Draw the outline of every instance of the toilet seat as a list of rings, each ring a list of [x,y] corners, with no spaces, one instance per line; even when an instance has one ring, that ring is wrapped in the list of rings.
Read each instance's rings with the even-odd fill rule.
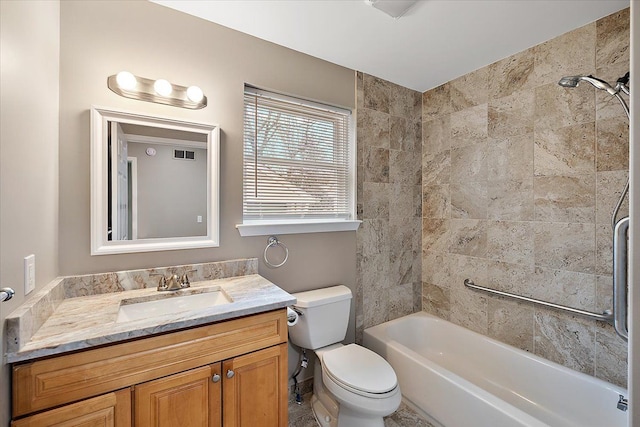
[[[393,369],[382,357],[370,350],[355,344],[348,344],[323,353],[322,358],[322,367],[329,378],[339,386],[354,393],[364,396],[375,398],[382,398],[398,387],[397,378]]]

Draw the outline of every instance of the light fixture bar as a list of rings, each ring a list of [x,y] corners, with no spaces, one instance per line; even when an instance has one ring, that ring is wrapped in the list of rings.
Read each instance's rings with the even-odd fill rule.
[[[169,83],[165,80],[155,80],[134,76],[135,80],[132,83],[130,74],[126,72],[120,73],[121,74],[127,73],[129,78],[126,85],[119,84],[118,75],[113,75],[108,77],[107,84],[108,88],[117,94],[129,98],[144,101],[158,103],[190,109],[201,109],[207,106],[207,99],[199,88],[195,86],[187,87]],[[168,88],[166,96],[161,95],[156,89],[160,86]],[[161,81],[160,85],[155,84]],[[121,77],[120,82],[124,81]]]

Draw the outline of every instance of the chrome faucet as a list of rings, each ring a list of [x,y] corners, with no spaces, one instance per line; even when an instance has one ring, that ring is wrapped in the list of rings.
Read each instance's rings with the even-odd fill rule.
[[[151,276],[161,276],[157,289],[159,291],[174,291],[190,287],[190,282],[187,273],[184,273],[181,277],[176,274],[170,274],[169,276],[165,276],[159,273],[150,273]]]

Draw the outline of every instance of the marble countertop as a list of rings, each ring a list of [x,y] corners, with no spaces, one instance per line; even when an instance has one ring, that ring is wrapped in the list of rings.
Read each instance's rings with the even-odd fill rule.
[[[250,274],[241,276],[196,282],[191,284],[191,288],[172,292],[163,292],[167,298],[192,293],[205,288],[221,288],[230,299],[231,303],[137,320],[117,322],[118,312],[122,301],[133,298],[141,300],[157,298],[160,293],[154,288],[141,289],[69,298],[65,298],[28,340],[15,351],[9,350],[6,354],[6,362],[12,363],[79,350],[151,335],[235,318],[282,308],[295,303],[295,298],[266,279],[257,274]],[[9,328],[8,334],[15,330],[20,328]]]

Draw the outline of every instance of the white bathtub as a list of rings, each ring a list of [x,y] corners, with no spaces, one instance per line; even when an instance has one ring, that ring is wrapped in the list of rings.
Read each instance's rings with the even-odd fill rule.
[[[544,426],[559,427],[627,427],[628,412],[616,408],[620,395],[628,396],[627,390],[587,375],[569,369],[425,313],[417,313],[364,330],[364,345],[384,357],[393,367],[398,377],[403,397],[435,421],[445,427],[508,427],[517,426],[540,427]]]

